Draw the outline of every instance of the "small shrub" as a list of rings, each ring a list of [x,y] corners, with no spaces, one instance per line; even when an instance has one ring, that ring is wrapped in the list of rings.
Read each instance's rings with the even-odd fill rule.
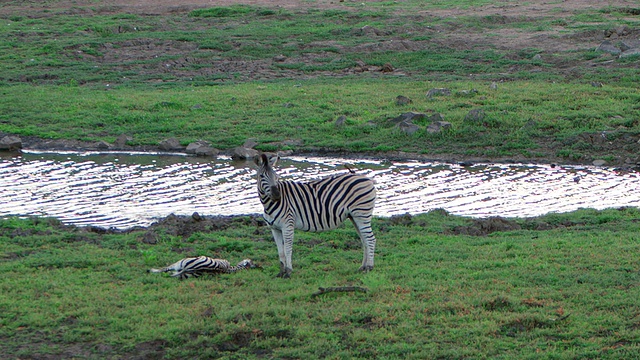
[[[205,9],[200,9],[194,10],[189,13],[189,16],[194,17],[203,17],[205,18],[210,17],[219,18],[239,16],[247,14],[255,10],[252,7],[244,5],[234,5],[236,6],[224,7],[217,7]]]

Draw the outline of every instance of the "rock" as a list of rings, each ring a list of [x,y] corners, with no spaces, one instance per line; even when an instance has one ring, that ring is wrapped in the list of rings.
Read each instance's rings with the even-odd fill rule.
[[[112,145],[109,143],[105,141],[101,140],[95,144],[96,149],[102,150],[106,150],[111,149]]]
[[[392,225],[396,225],[409,226],[413,224],[413,219],[411,214],[407,213],[406,213],[402,215],[393,215],[389,220]]]
[[[354,35],[359,36],[364,36],[364,35],[373,37],[374,36],[386,36],[390,34],[390,32],[388,31],[378,29],[373,27],[369,25],[364,26],[360,28],[354,29],[350,32]]]
[[[499,89],[498,88],[498,84],[496,82],[492,82],[490,86],[490,89],[495,90]]]
[[[361,33],[367,34],[371,34],[375,35],[375,29],[372,27],[368,25],[366,25],[359,29],[360,34]]]
[[[418,131],[420,128],[419,126],[408,121],[404,121],[397,124],[396,127],[403,131],[406,135],[411,135]]]
[[[635,56],[640,56],[640,48],[635,48],[637,49],[632,49],[624,51],[625,52],[620,53],[619,58],[623,58]]]
[[[195,154],[196,154],[197,149],[203,147],[209,147],[210,143],[206,141],[200,140],[198,140],[198,141],[190,143],[186,148],[186,153]]]
[[[618,36],[624,36],[628,35],[630,31],[628,27],[625,25],[621,25],[614,29],[610,29],[606,31],[605,36],[608,32],[609,36],[617,35]]]
[[[422,120],[427,118],[426,114],[422,113],[406,112],[408,113],[404,113],[397,117],[389,120],[391,123],[395,124],[397,128],[398,128],[405,133],[409,135],[413,134],[421,128],[412,122],[415,120]]]
[[[533,60],[537,60],[535,61],[542,60],[542,56],[539,54],[537,54],[533,56],[532,59]]]
[[[355,60],[356,65],[355,67],[356,71],[360,72],[364,72],[369,70],[369,68],[367,64],[364,61],[360,60]]]
[[[196,221],[200,221],[203,220],[199,213],[198,212],[194,212],[192,215],[192,219]]]
[[[160,149],[164,151],[168,151],[181,150],[184,148],[180,145],[180,142],[175,138],[170,138],[168,139],[162,140],[159,144]]]
[[[344,126],[346,120],[346,116],[342,115],[336,119],[335,123],[334,123],[336,127],[340,127]]]
[[[142,242],[146,244],[157,244],[159,235],[154,231],[150,230],[151,231],[148,231],[143,235]]]
[[[434,122],[444,121],[444,117],[439,113],[435,113],[428,117],[428,120],[433,123]]]
[[[190,109],[198,110],[196,109],[201,109],[202,107],[202,105],[200,104],[196,104]]]
[[[305,143],[300,139],[289,139],[282,141],[282,144],[286,146],[299,147],[303,145]]]
[[[623,52],[632,49],[636,49],[640,48],[640,40],[632,39],[627,39],[620,42],[620,48]]]
[[[422,120],[427,118],[427,115],[423,113],[407,112],[408,113],[404,113],[397,117],[389,120],[391,123],[396,124],[403,122],[411,122],[415,120]]]
[[[596,87],[601,87],[604,85],[600,82],[591,82],[591,86]]]
[[[460,97],[461,96],[467,96],[465,97],[475,96],[478,92],[478,90],[476,89],[472,89],[470,90],[462,90],[458,93]]]
[[[280,54],[281,55],[277,55],[273,57],[273,61],[278,62],[283,62],[288,58],[284,55]]]
[[[595,50],[605,52],[616,55],[620,54],[622,51],[617,47],[610,41],[609,40],[604,40]]]
[[[237,147],[233,150],[232,159],[237,160],[241,160],[252,159],[260,153],[257,150],[243,147]]]
[[[16,136],[8,135],[0,139],[0,150],[17,150],[22,148],[22,142],[20,138]]]
[[[394,67],[389,63],[385,63],[381,68],[380,71],[386,73],[392,72],[394,71]]]
[[[403,96],[404,95],[400,95],[396,97],[396,105],[401,106],[409,104],[413,101],[407,97]]]
[[[361,28],[357,31],[361,34],[372,36],[382,36],[387,34],[385,32],[375,28],[368,25],[366,25]]]
[[[293,150],[281,150],[283,151],[278,151],[276,154],[280,157],[285,157],[293,155]]]
[[[128,141],[132,141],[133,139],[125,134],[122,134],[118,136],[118,137],[115,141],[114,145],[119,148],[123,148],[126,144]]]
[[[464,121],[467,122],[479,122],[483,120],[484,120],[485,116],[486,116],[484,110],[480,109],[473,109],[465,116]]]
[[[189,143],[186,148],[185,151],[187,153],[191,154],[195,154],[197,148],[204,146],[198,142],[193,142],[195,143]]]
[[[452,127],[452,124],[448,122],[444,121],[437,121],[432,123],[427,126],[427,132],[431,134],[443,132],[441,131],[449,129]]]
[[[250,138],[246,140],[245,141],[242,147],[250,149],[253,149],[256,145],[257,147],[258,143],[255,139],[251,138]]]
[[[198,147],[195,151],[196,156],[216,156],[219,154],[219,150],[216,149],[209,146],[200,146],[202,147]]]
[[[604,160],[600,159],[596,160],[595,160],[591,163],[595,166],[603,166],[607,164],[608,163]]]
[[[449,96],[452,94],[451,93],[450,89],[446,88],[432,88],[434,89],[430,89],[426,94],[427,98],[431,98],[435,96]]]

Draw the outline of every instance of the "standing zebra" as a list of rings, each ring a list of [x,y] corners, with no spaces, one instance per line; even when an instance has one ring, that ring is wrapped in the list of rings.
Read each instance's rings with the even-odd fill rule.
[[[279,157],[262,154],[256,157],[258,193],[264,208],[264,218],[270,227],[278,249],[281,270],[277,277],[289,278],[292,271],[292,247],[295,229],[317,232],[336,228],[348,218],[353,222],[360,237],[364,253],[361,270],[366,272],[374,268],[374,255],[376,240],[371,227],[371,222],[376,196],[376,191],[372,180],[367,177],[351,173],[333,176],[309,182],[280,181],[273,169]]]

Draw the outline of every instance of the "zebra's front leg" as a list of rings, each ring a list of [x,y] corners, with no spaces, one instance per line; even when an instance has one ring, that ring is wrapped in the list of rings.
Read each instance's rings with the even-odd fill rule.
[[[281,272],[278,276],[285,278],[290,278],[292,271],[292,251],[294,235],[294,228],[293,224],[289,224],[282,229],[283,244],[284,256],[284,265],[282,269],[281,267]]]
[[[286,260],[284,248],[284,241],[283,234],[282,230],[273,228],[271,228],[275,243],[277,246],[280,263],[280,271],[277,277],[285,277],[285,268]]]

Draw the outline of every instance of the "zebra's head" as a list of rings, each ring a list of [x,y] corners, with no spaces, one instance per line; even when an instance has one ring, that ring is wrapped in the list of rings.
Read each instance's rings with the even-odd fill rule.
[[[237,268],[240,269],[247,269],[259,267],[250,259],[245,259],[243,260],[237,264]]]
[[[278,177],[273,169],[279,158],[277,155],[272,155],[268,156],[264,153],[255,157],[254,161],[258,167],[257,171],[258,181],[258,190],[260,198],[263,203],[267,200],[270,200],[276,202],[280,200],[281,196],[278,186]]]

